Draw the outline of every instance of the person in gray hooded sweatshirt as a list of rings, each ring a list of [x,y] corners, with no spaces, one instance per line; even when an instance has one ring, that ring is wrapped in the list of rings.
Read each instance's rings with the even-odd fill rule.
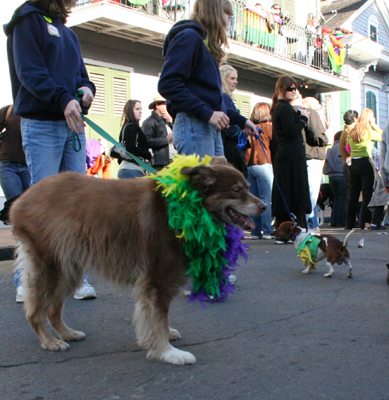
[[[326,158],[326,165],[325,167],[329,176],[329,181],[334,197],[333,205],[331,215],[331,225],[335,227],[345,226],[345,216],[347,192],[347,183],[346,178],[343,173],[343,159],[340,150],[339,141],[342,131],[338,131],[334,137],[334,143],[332,148],[328,150]]]

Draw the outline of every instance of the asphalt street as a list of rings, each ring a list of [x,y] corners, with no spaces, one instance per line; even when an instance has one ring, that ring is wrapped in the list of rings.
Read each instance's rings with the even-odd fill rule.
[[[97,290],[98,298],[90,301],[68,300],[64,312],[65,321],[72,327],[84,331],[87,336],[85,341],[70,344],[70,350],[63,352],[51,352],[41,349],[37,338],[25,319],[22,305],[16,303],[13,282],[12,261],[0,261],[0,331],[2,340],[0,350],[0,400],[43,400],[210,399],[321,400],[325,399],[376,400],[389,400],[389,287],[386,283],[389,233],[357,230],[350,238],[349,245],[354,277],[348,280],[345,266],[336,266],[332,279],[323,278],[328,269],[322,260],[310,275],[302,275],[303,266],[292,245],[275,245],[273,241],[252,241],[247,265],[235,272],[238,279],[235,292],[223,303],[207,305],[204,311],[199,303],[188,304],[185,298],[176,299],[172,307],[170,325],[180,331],[182,338],[175,345],[194,354],[198,360],[195,365],[177,366],[147,361],[145,352],[137,347],[134,330],[131,321],[133,309],[131,290],[120,292],[101,278],[91,274],[90,281]],[[342,240],[347,232],[341,229],[326,229],[324,233],[332,233]],[[357,248],[360,238],[364,238],[364,248]]]

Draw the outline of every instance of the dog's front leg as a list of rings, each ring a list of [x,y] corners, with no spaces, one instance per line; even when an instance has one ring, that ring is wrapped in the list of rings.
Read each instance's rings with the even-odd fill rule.
[[[137,338],[139,346],[149,350],[147,354],[147,359],[154,359],[173,364],[181,365],[188,364],[194,364],[197,360],[191,353],[174,348],[168,341],[173,336],[178,339],[179,332],[168,327],[168,315],[171,298],[170,300],[165,292],[162,296],[158,288],[143,288],[135,305],[134,320]]]
[[[307,274],[310,272],[312,265],[312,263],[308,260],[307,259],[307,264],[308,264],[306,269],[303,270],[302,273]]]
[[[331,278],[334,272],[334,269],[332,264],[328,261],[326,263],[329,269],[329,272],[326,274],[324,274],[324,277],[329,278]]]

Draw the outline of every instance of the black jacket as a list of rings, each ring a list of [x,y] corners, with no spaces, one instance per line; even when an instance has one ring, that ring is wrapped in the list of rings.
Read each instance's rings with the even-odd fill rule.
[[[153,150],[154,156],[154,160],[153,165],[158,166],[165,166],[169,164],[169,141],[167,136],[166,123],[165,119],[154,111],[152,111],[152,114],[143,122],[142,129],[146,137],[149,147]]]

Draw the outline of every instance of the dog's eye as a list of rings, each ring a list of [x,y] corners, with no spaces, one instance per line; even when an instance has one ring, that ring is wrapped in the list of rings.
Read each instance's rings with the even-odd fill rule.
[[[240,192],[240,188],[233,188],[232,191],[236,193]]]

